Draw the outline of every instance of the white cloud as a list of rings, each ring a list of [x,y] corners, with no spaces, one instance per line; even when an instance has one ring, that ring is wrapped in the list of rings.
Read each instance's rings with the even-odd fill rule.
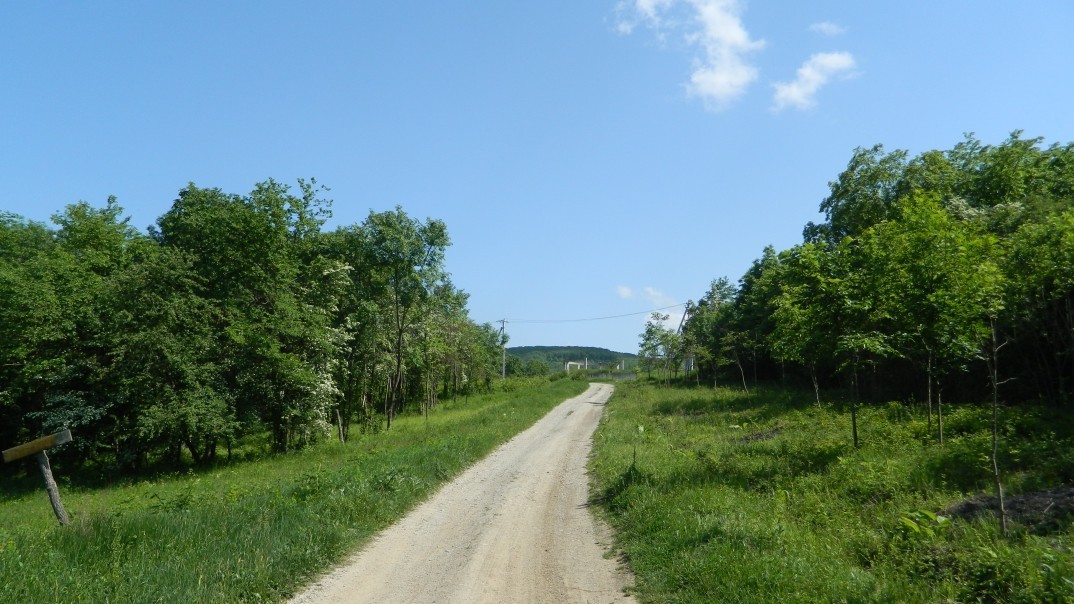
[[[815,97],[819,90],[833,78],[840,75],[849,76],[856,65],[852,54],[845,52],[815,53],[798,69],[795,80],[791,82],[774,84],[775,91],[773,110],[778,111],[790,106],[800,109],[807,109],[815,106]]]
[[[811,24],[809,30],[827,36],[837,36],[845,33],[846,29],[840,25],[827,21]]]
[[[615,8],[618,15],[617,29],[620,33],[630,35],[639,24],[645,24],[657,30],[662,29],[663,25],[662,15],[678,0],[621,0]]]
[[[675,0],[636,0],[635,4],[638,12],[644,17],[650,20],[655,21],[659,20],[659,14],[671,6]]]
[[[634,291],[629,287],[621,285],[616,287],[616,292],[619,297],[624,299],[628,299],[634,297]]]
[[[705,59],[692,74],[688,89],[691,94],[702,98],[710,108],[718,110],[724,108],[743,94],[751,83],[758,78],[758,70],[746,60],[746,54],[762,49],[765,45],[765,40],[752,40],[740,20],[738,2],[734,0],[691,0],[703,29],[698,35],[700,43],[705,51]]]
[[[644,295],[654,307],[665,307],[677,304],[675,299],[652,287],[645,287],[643,291]]]
[[[649,303],[653,309],[678,306],[677,300],[650,286],[645,287],[639,292],[635,292],[629,288],[624,286],[618,286],[617,291],[627,290],[633,295],[637,294],[644,297]],[[673,330],[677,329],[683,319],[684,311],[682,308],[669,308],[666,310],[658,311],[662,314],[668,315],[668,319],[661,322],[665,328]],[[647,313],[638,317],[640,326],[651,320],[651,313]]]
[[[699,47],[702,53],[695,61],[694,69],[686,88],[690,96],[700,97],[708,108],[715,110],[724,109],[744,94],[746,90],[758,77],[758,70],[747,59],[748,54],[764,48],[765,40],[753,40],[741,21],[741,8],[738,0],[634,0],[617,5],[620,16],[618,30],[629,35],[638,24],[644,23],[662,36],[671,29],[685,28],[685,39],[688,44]],[[689,17],[684,20],[664,18],[676,8],[681,8]]]

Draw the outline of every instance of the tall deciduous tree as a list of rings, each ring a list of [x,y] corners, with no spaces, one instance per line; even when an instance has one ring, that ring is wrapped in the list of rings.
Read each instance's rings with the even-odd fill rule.
[[[438,284],[444,279],[443,257],[450,240],[443,221],[427,220],[423,223],[407,216],[400,206],[393,211],[371,213],[363,226],[369,247],[370,267],[373,277],[373,294],[386,313],[389,338],[385,341],[391,354],[392,365],[385,408],[388,426],[402,405],[405,370],[404,360],[410,332],[421,320],[420,312]]]
[[[343,337],[332,323],[331,307],[339,290],[341,264],[314,258],[316,238],[328,204],[317,198],[314,183],[300,181],[300,195],[291,194],[289,187],[271,180],[257,184],[249,196],[227,195],[217,189],[202,189],[192,185],[183,190],[171,210],[158,221],[157,239],[166,247],[176,247],[191,255],[195,271],[204,282],[205,295],[220,311],[218,329],[224,334],[216,353],[224,383],[235,392],[235,414],[246,426],[257,420],[269,428],[278,451],[307,441],[330,426],[329,410],[337,397],[331,377],[333,353]]]
[[[879,274],[875,287],[884,299],[890,301],[892,324],[885,329],[891,333],[891,343],[904,356],[915,360],[925,375],[930,419],[932,411],[933,391],[939,377],[953,371],[962,371],[975,356],[989,333],[988,318],[1001,297],[1001,277],[997,262],[998,248],[993,237],[955,219],[930,195],[915,195],[901,203],[898,218],[877,225],[865,233],[865,249],[870,258],[866,266]],[[937,407],[939,438],[942,444],[942,407]]]

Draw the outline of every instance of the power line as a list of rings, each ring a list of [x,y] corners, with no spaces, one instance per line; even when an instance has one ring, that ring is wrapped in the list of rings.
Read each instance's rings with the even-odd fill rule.
[[[506,321],[510,323],[531,324],[568,323],[595,321],[649,314],[655,312],[685,306],[686,302],[673,305],[644,311],[608,316],[587,318],[575,319],[507,319]]]

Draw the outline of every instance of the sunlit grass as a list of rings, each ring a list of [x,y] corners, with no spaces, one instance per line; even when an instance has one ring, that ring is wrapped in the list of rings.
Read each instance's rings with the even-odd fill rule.
[[[619,534],[619,543],[637,574],[636,595],[647,602],[1029,602],[1074,601],[1074,532],[1068,522],[1062,530],[1039,536],[1023,530],[1010,539],[1000,538],[995,519],[946,521],[932,516],[970,494],[990,490],[986,408],[954,408],[948,417],[950,438],[944,447],[933,443],[922,414],[896,403],[862,408],[859,419],[862,447],[851,447],[849,412],[838,405],[812,403],[812,393],[762,388],[749,400],[737,390],[704,388],[678,389],[639,384],[619,386],[597,433],[592,468],[595,499]],[[1064,457],[1074,444],[1071,432],[1031,410],[1008,410],[1005,462],[1013,490],[1063,483],[1072,471]]]
[[[0,501],[0,602],[35,601],[92,602],[225,602],[282,600],[435,490],[438,486],[544,415],[559,402],[584,390],[583,382],[563,380],[548,384],[446,403],[424,416],[401,416],[387,433],[361,436],[356,428],[346,446],[330,440],[303,451],[197,472],[178,473],[110,488],[86,489],[62,488],[66,507],[74,519],[71,527],[58,527],[43,491],[16,495]]]

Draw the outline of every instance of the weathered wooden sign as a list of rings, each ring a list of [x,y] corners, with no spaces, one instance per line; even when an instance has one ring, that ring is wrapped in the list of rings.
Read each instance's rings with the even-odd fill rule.
[[[69,518],[62,505],[57,484],[53,476],[45,450],[71,441],[72,437],[70,430],[64,431],[29,442],[3,451],[2,455],[5,463],[28,457],[34,455],[43,476],[51,504],[59,522],[64,525],[70,524]]]

